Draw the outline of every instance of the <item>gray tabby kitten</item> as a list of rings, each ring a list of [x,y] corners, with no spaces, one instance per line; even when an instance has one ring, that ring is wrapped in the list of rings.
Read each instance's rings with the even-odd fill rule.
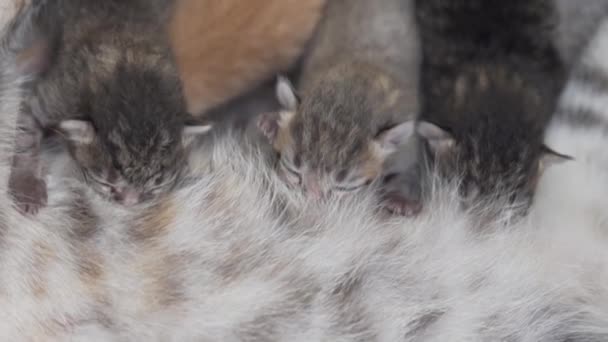
[[[284,108],[281,112],[261,116],[259,126],[280,156],[279,170],[288,183],[301,188],[315,198],[352,193],[370,185],[391,173],[400,173],[405,170],[390,170],[390,161],[412,137],[415,117],[418,110],[417,89],[418,43],[410,0],[384,0],[371,2],[364,0],[333,0],[327,6],[325,16],[319,27],[309,55],[305,61],[297,95],[286,78],[278,77],[277,96]],[[384,189],[387,209],[402,214],[414,214],[420,210],[419,193],[415,189],[409,194],[400,187],[390,186]],[[415,160],[415,153],[404,157]]]
[[[38,77],[32,82],[20,122],[21,128],[29,134],[22,134],[17,142],[20,154],[15,158],[11,188],[17,199],[27,212],[36,212],[47,198],[38,155],[44,130],[48,132],[56,131],[65,139],[72,156],[78,163],[85,181],[103,197],[127,205],[133,205],[156,197],[174,186],[185,163],[185,151],[194,137],[206,132],[210,125],[190,125],[180,82],[165,35],[165,21],[171,10],[170,1],[118,0],[97,1],[89,0],[61,0],[47,3],[35,22],[49,47],[42,52],[45,64],[40,66]]]

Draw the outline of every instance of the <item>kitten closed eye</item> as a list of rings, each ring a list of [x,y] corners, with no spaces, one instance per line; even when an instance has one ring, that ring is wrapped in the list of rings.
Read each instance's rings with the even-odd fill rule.
[[[280,161],[281,168],[283,169],[285,177],[286,177],[288,181],[292,184],[297,185],[301,184],[301,175],[299,171],[298,171],[292,166],[283,158],[281,158]]]
[[[100,188],[104,191],[109,192],[115,187],[114,185],[107,182],[96,176],[91,173],[88,173],[84,172],[85,176],[85,180],[86,179],[90,180],[98,184]]]
[[[334,185],[333,190],[341,192],[352,192],[360,189],[366,186],[369,186],[372,182],[372,180],[368,179],[364,181],[364,182],[356,184],[352,184],[335,186]]]

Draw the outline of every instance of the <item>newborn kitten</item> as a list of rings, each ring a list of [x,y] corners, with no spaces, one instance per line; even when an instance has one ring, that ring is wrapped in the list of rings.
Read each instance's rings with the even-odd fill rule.
[[[16,158],[14,174],[19,181],[11,182],[14,193],[25,199],[26,211],[34,212],[43,204],[46,196],[44,187],[22,188],[23,178],[40,183],[40,174],[33,174],[33,170],[39,169],[38,153],[42,129],[56,131],[64,137],[72,156],[81,168],[83,177],[95,191],[106,198],[125,205],[132,205],[154,198],[172,188],[185,164],[185,152],[191,140],[209,130],[209,125],[188,125],[189,118],[179,79],[165,35],[165,19],[171,11],[166,1],[86,1],[67,0],[48,3],[39,23],[42,32],[48,32],[46,38],[52,48],[44,52],[48,65],[32,84],[31,95],[24,105],[21,121],[22,128],[30,131],[16,144],[25,152]]]
[[[372,2],[364,0],[349,1],[335,0],[328,4],[310,53],[303,68],[299,91],[302,101],[285,78],[278,78],[277,95],[285,110],[280,113],[262,115],[259,121],[259,126],[280,155],[280,171],[289,183],[301,187],[314,198],[325,197],[331,193],[344,194],[360,189],[386,176],[385,161],[402,147],[413,135],[414,119],[417,112],[417,43],[409,1],[385,0]],[[401,214],[413,214],[420,210],[418,194],[409,196],[396,189],[385,189],[388,209]]]
[[[510,194],[510,200],[525,210],[531,202],[536,182],[545,166],[551,163],[568,159],[542,144],[544,132],[554,110],[564,77],[564,69],[556,48],[552,43],[554,11],[551,0],[486,1],[482,0],[416,0],[416,10],[422,44],[423,58],[421,76],[421,121],[416,130],[426,140],[437,167],[446,177],[463,176],[462,191],[467,200],[494,196],[499,190]]]

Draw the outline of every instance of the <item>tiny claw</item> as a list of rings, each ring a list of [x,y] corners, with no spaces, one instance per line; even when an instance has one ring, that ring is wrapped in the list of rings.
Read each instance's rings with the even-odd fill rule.
[[[45,181],[35,177],[26,173],[19,176],[14,176],[10,182],[10,189],[14,200],[19,210],[24,214],[29,215],[36,215],[42,207],[46,206],[48,198],[46,185]]]
[[[409,199],[402,195],[398,193],[392,192],[394,193],[387,193],[384,197],[383,207],[390,213],[394,215],[398,215],[402,216],[411,217],[415,216],[421,212],[422,208],[422,203],[418,200],[413,200]]]

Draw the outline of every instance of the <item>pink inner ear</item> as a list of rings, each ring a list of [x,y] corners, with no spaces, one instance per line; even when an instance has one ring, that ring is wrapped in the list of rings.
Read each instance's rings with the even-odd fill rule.
[[[278,132],[279,126],[277,119],[278,119],[277,115],[273,113],[265,113],[260,115],[257,124],[259,128],[262,132],[270,141],[274,141],[276,137]]]

